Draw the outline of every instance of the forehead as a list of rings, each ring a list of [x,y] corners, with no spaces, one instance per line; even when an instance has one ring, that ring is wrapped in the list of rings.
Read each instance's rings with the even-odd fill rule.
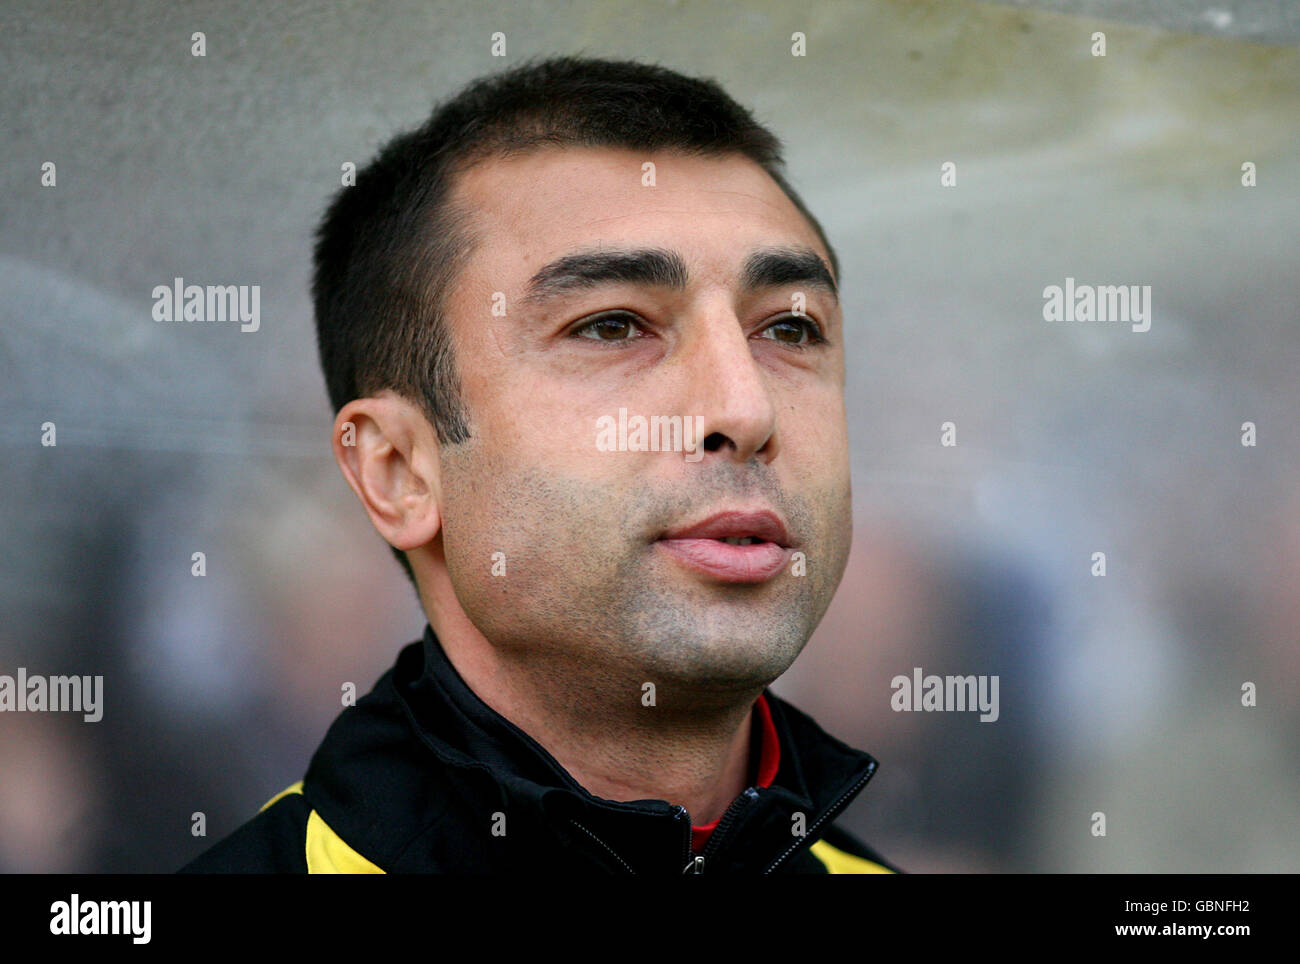
[[[735,273],[750,250],[761,245],[802,244],[811,247],[829,262],[829,257],[810,224],[762,167],[742,154],[702,157],[671,151],[636,151],[617,148],[545,147],[521,155],[483,160],[459,176],[454,194],[457,201],[469,209],[479,243],[469,269],[519,273],[577,247],[630,243],[676,250],[697,269],[696,275]]]

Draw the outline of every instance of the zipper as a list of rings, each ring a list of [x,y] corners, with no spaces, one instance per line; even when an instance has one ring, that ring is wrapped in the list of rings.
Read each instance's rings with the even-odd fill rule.
[[[691,850],[692,831],[688,812],[683,805],[674,805],[674,818],[685,822],[682,855],[684,863],[682,875],[703,875],[707,858],[715,853],[726,830],[737,820],[743,808],[758,798],[758,789],[750,787],[734,800],[724,813],[700,855],[694,855]],[[769,875],[811,839],[815,840],[815,832],[836,816],[873,776],[876,767],[872,766],[849,788],[810,826],[802,837],[788,848],[770,864],[763,874]],[[602,847],[630,874],[636,875],[634,869],[603,840],[575,820],[569,821]]]
[[[753,787],[749,787],[738,797],[732,803],[724,813],[717,826],[712,833],[701,854],[701,860],[715,853],[727,830],[737,819],[743,809],[758,798],[758,790]]]
[[[703,874],[706,863],[706,858],[712,856],[716,851],[720,841],[725,836],[725,832],[738,818],[741,811],[758,797],[757,788],[749,787],[731,803],[712,832],[700,855],[692,855],[690,851],[690,834],[688,829],[686,847],[688,862],[683,870],[683,874]],[[680,808],[683,814],[686,809]]]
[[[685,863],[681,874],[703,874],[703,858],[694,856],[691,850],[691,841],[692,837],[691,826],[688,813],[685,807],[679,804],[674,806],[674,820],[685,820],[685,832],[681,860]]]
[[[777,858],[763,873],[769,875],[795,852],[811,840],[816,841],[815,832],[824,824],[839,814],[849,801],[869,780],[877,768],[873,764],[865,774],[846,791],[809,827],[804,835]]]

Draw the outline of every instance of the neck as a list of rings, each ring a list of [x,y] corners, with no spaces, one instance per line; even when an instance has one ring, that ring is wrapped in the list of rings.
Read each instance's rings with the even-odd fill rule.
[[[558,661],[553,651],[539,652],[522,647],[505,651],[489,642],[462,611],[449,584],[422,600],[431,625],[457,673],[484,703],[530,735],[559,762],[574,779],[594,796],[615,801],[659,799],[686,807],[694,826],[714,822],[748,784],[752,708],[761,689],[720,698],[716,692],[696,701],[687,693],[655,693],[652,704],[641,682],[611,677],[582,660]]]

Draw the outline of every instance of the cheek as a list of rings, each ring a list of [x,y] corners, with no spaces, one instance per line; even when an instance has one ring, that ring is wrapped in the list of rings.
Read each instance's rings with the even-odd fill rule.
[[[537,453],[510,452],[511,463],[507,469],[503,458],[480,450],[443,459],[443,549],[450,580],[465,612],[486,632],[491,626],[507,636],[509,626],[548,618],[553,610],[563,610],[567,600],[580,596],[612,575],[618,553],[615,543],[621,536],[621,527],[610,511],[618,502],[609,498],[607,485],[567,475],[555,458],[530,467],[517,460],[522,456],[536,459]]]
[[[798,435],[797,450],[788,452],[795,472],[795,487],[807,494],[812,512],[817,520],[818,546],[825,573],[833,583],[837,585],[846,565],[851,541],[852,514],[851,461],[848,449],[848,434],[842,404],[828,399],[826,415]]]
[[[442,547],[449,578],[464,610],[477,622],[478,613],[503,598],[521,565],[523,548],[535,540],[538,534],[525,532],[533,520],[523,498],[500,462],[499,458],[482,444],[482,433],[469,442],[445,452],[441,469],[442,507]]]
[[[850,464],[848,429],[845,411],[841,399],[831,397],[820,408],[811,406],[791,412],[792,421],[783,427],[785,434],[784,452],[788,459],[792,475],[806,491],[816,490],[823,493],[848,488]],[[817,412],[816,416],[800,417],[800,411]]]

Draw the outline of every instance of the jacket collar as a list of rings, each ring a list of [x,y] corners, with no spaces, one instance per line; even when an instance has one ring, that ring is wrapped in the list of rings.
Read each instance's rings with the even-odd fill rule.
[[[458,675],[429,626],[421,640],[404,647],[395,664],[368,695],[338,716],[312,760],[303,783],[310,804],[347,843],[387,871],[605,870],[639,874],[678,874],[684,871],[762,873],[785,871],[865,785],[877,768],[876,760],[825,733],[812,719],[766,690],[765,695],[780,744],[780,765],[770,787],[748,789],[728,807],[699,859],[690,853],[691,825],[685,809],[662,800],[609,801],[591,795],[534,739],[484,703]]]

